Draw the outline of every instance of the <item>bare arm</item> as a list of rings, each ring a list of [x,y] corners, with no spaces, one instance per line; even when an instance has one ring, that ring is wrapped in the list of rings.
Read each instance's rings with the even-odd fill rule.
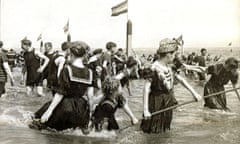
[[[87,96],[89,104],[90,112],[90,117],[92,115],[94,104],[94,98],[93,100],[94,93],[94,89],[91,85],[91,87],[88,87],[87,92]]]
[[[12,73],[9,65],[8,62],[3,62],[3,66],[10,79],[12,84],[14,83],[14,81]]]
[[[143,94],[143,106],[144,110],[143,108],[144,113],[144,117],[150,117],[151,115],[149,111],[149,97],[151,82],[147,80],[146,80],[144,85]]]
[[[53,98],[53,100],[52,100],[50,105],[43,115],[42,114],[41,121],[42,123],[47,122],[50,117],[51,117],[52,113],[57,106],[62,100],[63,99],[63,95],[56,93]]]
[[[179,75],[175,75],[176,79],[187,89],[188,89],[188,90],[193,96],[196,101],[198,101],[202,99],[202,96],[196,92],[190,84],[183,78]]]
[[[205,67],[194,65],[188,65],[183,63],[183,65],[187,71],[188,70],[199,72],[202,73],[206,73],[207,67]]]
[[[62,56],[58,57],[55,61],[55,64],[58,66],[57,77],[59,77],[62,70],[64,66],[66,59]]]
[[[240,95],[237,89],[236,88],[236,84],[231,83],[233,84],[232,85],[235,90],[235,92],[240,102]]]
[[[39,58],[44,60],[44,62],[42,66],[40,66],[40,69],[39,67],[38,72],[43,72],[44,70],[47,66],[49,62],[49,58],[40,52],[39,51],[35,51],[36,56],[40,57]]]

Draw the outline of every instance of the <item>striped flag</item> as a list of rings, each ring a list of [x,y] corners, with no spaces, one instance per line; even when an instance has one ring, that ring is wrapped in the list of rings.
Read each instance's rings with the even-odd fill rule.
[[[121,14],[129,12],[128,11],[128,1],[126,0],[122,2],[111,8],[112,10],[112,15],[110,16],[117,16]]]
[[[37,39],[37,41],[41,40],[42,38],[42,34],[40,34]]]
[[[65,34],[66,33],[69,31],[69,19],[63,29]]]

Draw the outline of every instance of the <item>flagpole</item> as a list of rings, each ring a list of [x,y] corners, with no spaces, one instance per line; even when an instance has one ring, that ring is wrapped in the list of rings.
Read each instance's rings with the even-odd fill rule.
[[[127,24],[126,39],[126,54],[128,58],[129,54],[129,49],[133,48],[132,47],[132,23],[130,19],[129,18],[129,13],[128,15],[129,11],[129,0],[127,2],[127,11],[128,9],[127,14]]]
[[[0,41],[2,37],[2,0],[0,0]]]

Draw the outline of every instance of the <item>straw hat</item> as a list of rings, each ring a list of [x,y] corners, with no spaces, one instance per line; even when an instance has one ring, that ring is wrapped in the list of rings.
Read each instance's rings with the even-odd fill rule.
[[[157,53],[167,53],[172,52],[177,50],[178,46],[177,47],[177,42],[174,40],[167,38],[166,38],[162,40],[161,39],[159,47],[157,51]]]

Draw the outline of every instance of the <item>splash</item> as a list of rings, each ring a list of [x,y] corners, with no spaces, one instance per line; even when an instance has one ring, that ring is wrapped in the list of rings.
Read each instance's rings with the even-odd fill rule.
[[[117,135],[116,131],[113,131],[103,130],[100,132],[98,132],[94,130],[90,131],[91,132],[87,135],[84,135],[80,129],[73,129],[75,130],[71,129],[68,129],[63,131],[60,133],[67,135],[82,136],[86,137],[101,138],[113,138],[117,136]]]
[[[27,127],[28,124],[31,119],[32,112],[24,110],[22,106],[16,106],[14,107],[6,108],[2,113],[0,116],[0,125],[8,125],[20,127]]]

